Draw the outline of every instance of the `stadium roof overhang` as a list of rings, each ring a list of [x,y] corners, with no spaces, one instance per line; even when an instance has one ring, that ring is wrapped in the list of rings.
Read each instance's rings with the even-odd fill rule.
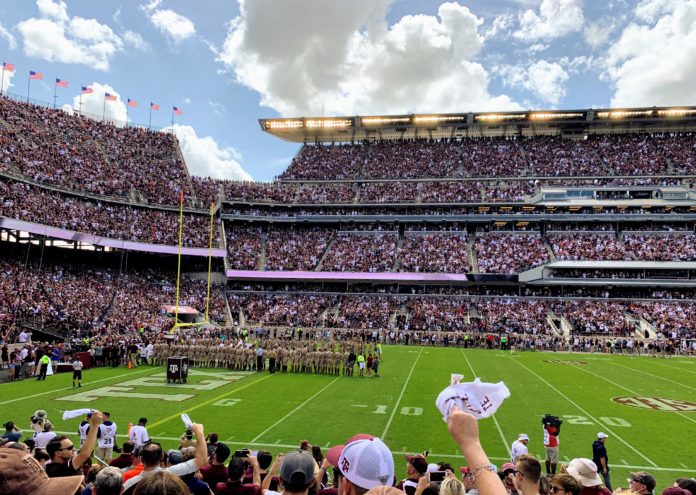
[[[524,111],[440,114],[422,114],[339,117],[311,117],[268,119],[258,119],[263,131],[287,141],[302,143],[354,142],[409,139],[473,138],[477,137],[555,135],[581,136],[589,134],[632,132],[660,132],[696,130],[696,107],[648,107],[644,108]]]

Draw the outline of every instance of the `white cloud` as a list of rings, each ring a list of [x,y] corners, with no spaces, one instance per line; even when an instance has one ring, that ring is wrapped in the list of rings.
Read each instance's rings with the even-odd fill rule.
[[[350,115],[359,113],[446,112],[519,108],[517,104],[505,95],[491,95],[488,90],[488,72],[476,59],[485,41],[477,31],[483,21],[464,6],[454,3],[443,3],[439,8],[437,17],[424,15],[405,16],[392,25],[386,24],[385,15],[391,0],[307,0],[300,11],[292,2],[277,2],[273,0],[240,0],[240,15],[231,22],[227,38],[217,57],[235,75],[238,82],[261,94],[261,104],[274,109],[283,115],[318,115],[322,113]]]
[[[222,116],[223,114],[226,110],[226,106],[223,104],[218,102],[212,101],[208,101],[208,103],[212,111],[215,115]]]
[[[510,29],[513,25],[515,19],[513,15],[509,14],[504,14],[495,18],[492,23],[490,28],[485,34],[486,39],[500,37],[504,37],[510,34]]]
[[[94,91],[90,94],[77,95],[73,99],[73,107],[74,111],[83,113],[97,120],[102,120],[103,115],[107,121],[113,122],[115,125],[122,126],[126,123],[126,104],[121,98],[120,94],[112,87],[104,83],[94,82],[88,85]],[[116,101],[105,101],[105,93],[118,96]]]
[[[108,70],[111,59],[119,52],[123,50],[123,41],[108,25],[102,24],[94,19],[87,19],[77,16],[70,18],[67,11],[67,6],[63,1],[56,2],[49,0],[37,0],[37,5],[42,18],[30,18],[18,23],[17,27],[23,38],[25,55],[51,61],[67,63],[85,64],[100,70]]]
[[[14,50],[15,49],[17,45],[15,37],[11,34],[9,30],[7,30],[0,22],[0,37],[4,38],[7,42],[10,50]]]
[[[241,157],[238,151],[230,147],[221,147],[211,136],[199,137],[192,126],[175,124],[173,128],[175,134],[179,140],[180,146],[189,171],[193,175],[222,179],[244,180],[249,181],[253,180],[250,174],[240,165]]]
[[[661,8],[656,11],[664,14],[653,22],[644,23],[631,23],[624,29],[619,38],[607,51],[604,77],[612,82],[615,90],[610,104],[617,106],[689,105],[696,101],[696,56],[696,0],[686,0],[679,2],[670,2],[671,8],[668,12]],[[646,13],[639,18],[650,18]],[[644,1],[641,5],[651,3]]]
[[[635,16],[640,20],[647,22],[653,22],[661,15],[671,12],[680,0],[642,0],[636,7],[634,11]]]
[[[539,10],[539,14],[530,9],[520,14],[519,19],[520,24],[519,30],[514,33],[514,37],[522,41],[532,42],[540,39],[547,40],[555,39],[580,30],[584,22],[583,7],[583,0],[542,0]]]
[[[123,33],[122,37],[125,43],[137,50],[145,52],[149,51],[151,48],[149,44],[143,39],[141,35],[133,31],[128,30]]]
[[[594,49],[598,48],[607,42],[610,36],[617,26],[613,19],[609,18],[601,18],[596,21],[587,23],[583,31],[583,36],[588,45]]]
[[[566,93],[565,83],[569,79],[569,75],[562,65],[556,62],[549,62],[545,60],[539,60],[525,67],[520,65],[499,67],[496,70],[502,77],[504,85],[523,89],[531,92],[538,98],[544,102],[553,105],[558,105]]]
[[[180,43],[193,36],[196,32],[194,23],[186,17],[170,9],[159,9],[162,0],[153,0],[147,4],[141,5],[141,9],[147,14],[150,21],[159,31],[167,36],[176,44]]]

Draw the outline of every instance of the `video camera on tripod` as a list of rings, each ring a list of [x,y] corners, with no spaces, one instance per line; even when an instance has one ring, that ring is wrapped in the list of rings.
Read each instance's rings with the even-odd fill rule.
[[[551,426],[555,427],[556,429],[555,435],[558,436],[560,433],[561,426],[564,421],[557,416],[547,414],[542,417],[542,423],[544,427]]]

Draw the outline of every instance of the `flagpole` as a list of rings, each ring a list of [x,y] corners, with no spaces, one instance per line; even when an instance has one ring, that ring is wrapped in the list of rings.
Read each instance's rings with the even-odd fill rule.
[[[126,127],[128,127],[128,119],[130,103],[130,99],[128,98],[127,97],[126,114]]]
[[[83,94],[81,90],[79,100],[79,114],[82,115],[81,108],[82,110],[82,98]]]
[[[54,109],[56,108],[57,92],[57,82],[55,82],[54,85],[54,93],[53,97],[54,101]]]
[[[174,128],[173,130],[174,120],[174,110],[172,107],[171,124],[171,133],[174,134]]]
[[[0,95],[4,94],[3,93],[4,87],[4,79],[5,67],[5,63],[3,63],[2,72],[2,77],[0,80]]]
[[[27,96],[27,103],[29,103],[30,97],[30,91],[31,75],[29,75],[28,83]]]
[[[102,121],[105,121],[105,114],[106,100],[106,96],[104,96],[103,109],[103,114]]]
[[[148,129],[149,130],[151,126],[152,106],[152,101],[150,104],[149,114]]]

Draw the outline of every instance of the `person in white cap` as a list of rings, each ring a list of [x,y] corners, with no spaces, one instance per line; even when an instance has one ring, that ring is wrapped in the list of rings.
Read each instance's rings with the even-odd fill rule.
[[[511,462],[515,464],[520,456],[528,454],[528,450],[527,445],[529,441],[529,438],[527,434],[521,433],[516,441],[513,442],[511,448]]]
[[[390,450],[380,439],[367,434],[357,434],[352,437],[344,444],[333,447],[327,452],[326,460],[337,468],[343,476],[343,480],[339,485],[339,495],[355,495],[363,493],[371,489],[382,486],[392,486],[395,480],[394,473],[394,461]]]
[[[610,467],[609,467],[607,451],[605,445],[606,440],[609,436],[603,432],[598,432],[597,439],[592,445],[593,453],[593,461],[597,467],[597,472],[601,475],[605,485],[609,491],[612,491],[610,476]]]

